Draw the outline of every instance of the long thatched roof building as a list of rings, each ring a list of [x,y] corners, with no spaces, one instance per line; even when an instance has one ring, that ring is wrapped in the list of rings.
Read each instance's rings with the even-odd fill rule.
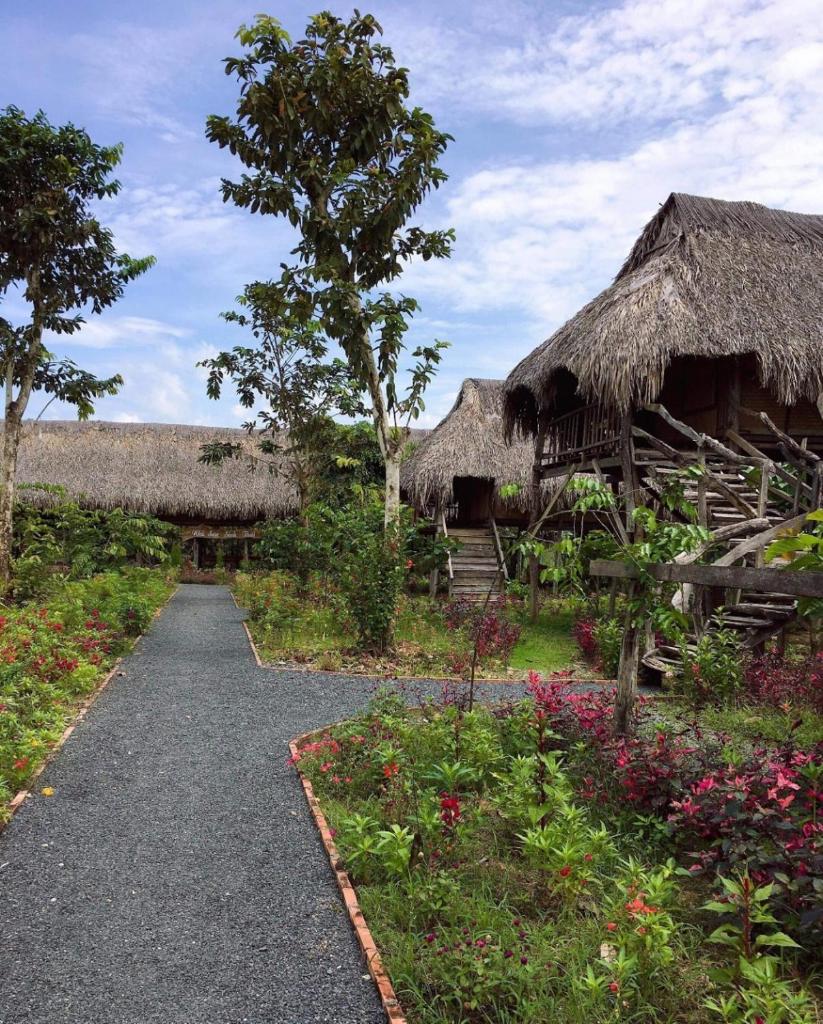
[[[238,443],[251,454],[257,442],[242,429],[136,423],[45,421],[24,423],[17,478],[19,484],[49,484],[62,486],[71,498],[88,507],[104,509],[121,508],[181,522],[249,523],[269,517],[297,514],[298,506],[297,492],[287,475],[260,468],[251,472],[247,460],[230,460],[218,467],[200,463],[201,445],[214,440]],[[19,492],[25,500],[43,503],[50,501],[48,494],[34,490]]]
[[[401,489],[410,503],[420,510],[432,507],[442,508],[470,497],[466,493],[466,482],[473,481],[475,492],[481,481],[487,484],[492,502],[516,515],[527,512],[534,452],[531,443],[517,439],[508,445],[503,436],[503,381],[468,377],[463,383],[453,407],[447,415],[413,450],[401,466]],[[500,487],[509,484],[519,484],[521,489],[516,496],[506,499],[500,497]]]
[[[665,385],[673,402],[678,378],[684,403],[720,404],[723,391],[741,390],[740,407],[765,409],[788,430],[821,432],[813,406],[823,391],[823,217],[771,209],[752,202],[730,202],[673,192],[647,224],[613,282],[516,367],[505,383],[504,417],[507,433],[536,434],[539,423],[566,411],[576,401],[598,402],[621,412],[660,399]],[[786,410],[794,406],[792,423]],[[706,362],[702,375],[697,360]]]

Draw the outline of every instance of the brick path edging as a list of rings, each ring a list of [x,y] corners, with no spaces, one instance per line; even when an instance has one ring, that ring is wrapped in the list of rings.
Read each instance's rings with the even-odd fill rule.
[[[33,791],[35,782],[52,762],[73,732],[82,721],[97,699],[117,673],[126,655],[122,655],[117,657],[111,668],[79,706],[71,720],[39,766],[34,771],[28,779],[24,788],[17,791],[8,805],[9,817],[4,821],[0,821],[0,834],[9,825],[14,816]],[[177,591],[177,586],[154,612],[151,622],[156,620]],[[131,654],[152,624],[150,623],[145,632],[139,635],[126,653]]]
[[[342,862],[327,822],[313,789],[312,783],[305,775],[299,765],[299,745],[315,736],[324,734],[332,725],[299,736],[290,741],[289,749],[311,812],[318,830],[368,970],[375,985],[388,1021],[392,1024],[407,1024],[407,1019],[402,1009],[371,932],[365,920],[357,898],[356,891],[348,874],[342,866]]]

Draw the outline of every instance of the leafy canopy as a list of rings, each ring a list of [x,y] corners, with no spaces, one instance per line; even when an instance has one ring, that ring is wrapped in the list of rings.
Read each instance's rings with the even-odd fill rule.
[[[437,164],[451,136],[437,130],[429,113],[404,105],[409,93],[407,70],[396,65],[392,51],[374,40],[382,31],[374,17],[356,12],[347,23],[326,11],[311,18],[304,38],[294,44],[275,18],[261,16],[237,33],[245,54],[225,60],[225,71],[241,82],[235,119],[213,115],[207,121],[207,137],[237,156],[248,170],[239,181],[222,180],[223,198],[254,212],[286,217],[298,232],[294,266],[284,266],[277,287],[296,318],[306,321],[317,318],[323,331],[342,346],[354,379],[369,389],[382,445],[386,445],[384,414],[414,419],[423,407],[422,396],[444,345],[440,342],[416,348],[410,383],[403,398],[397,394],[396,377],[408,320],[418,307],[414,299],[375,291],[396,279],[409,259],[449,256],[453,231],[425,231],[408,221],[425,196],[447,178]]]
[[[16,326],[0,317],[0,353],[8,381],[19,388],[22,408],[12,410],[22,415],[31,387],[77,405],[81,416],[91,413],[91,398],[114,392],[122,381],[118,375],[101,382],[68,360],[55,361],[42,345],[43,330],[59,334],[73,334],[82,324],[84,310],[96,314],[119,299],[127,282],[140,275],[154,263],[152,256],[137,260],[117,252],[111,231],[100,224],[93,212],[95,202],[117,194],[121,184],[110,176],[121,158],[122,146],[97,147],[85,131],[70,124],[54,128],[41,111],[31,118],[11,105],[0,113],[0,299],[17,287],[32,309],[29,323]]]

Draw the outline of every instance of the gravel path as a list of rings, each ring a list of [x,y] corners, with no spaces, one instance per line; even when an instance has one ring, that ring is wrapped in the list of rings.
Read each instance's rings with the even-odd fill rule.
[[[362,709],[374,685],[366,679],[259,669],[254,662],[237,611],[226,588],[183,585],[37,784],[55,787],[54,797],[31,796],[0,838],[0,1024],[310,1024],[377,1024],[385,1019],[366,971],[296,776],[285,764],[289,738]]]

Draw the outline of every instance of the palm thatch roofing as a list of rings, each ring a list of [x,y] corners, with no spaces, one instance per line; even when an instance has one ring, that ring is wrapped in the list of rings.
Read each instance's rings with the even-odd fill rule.
[[[502,485],[520,484],[518,496],[504,500],[511,507],[526,511],[529,504],[529,492],[534,455],[533,444],[518,438],[508,445],[503,437],[503,380],[468,378],[462,384],[454,405],[445,418],[423,439],[417,443],[410,455],[401,465],[401,489],[411,504],[421,510],[432,503],[446,505],[454,499],[453,485],[455,477],[469,477],[494,480],[496,497]]]
[[[256,451],[256,439],[241,429],[138,423],[46,421],[24,423],[17,474],[18,484],[47,484],[63,486],[69,497],[88,507],[103,509],[118,508],[170,518],[247,521],[298,513],[298,495],[287,474],[261,468],[251,471],[246,459],[230,460],[217,467],[199,463],[201,445],[214,440],[240,444],[249,453]],[[23,500],[50,505],[55,499],[42,491],[23,489],[18,493]]]
[[[788,406],[804,397],[814,402],[823,390],[823,216],[775,210],[752,202],[731,202],[673,192],[642,232],[613,282],[517,366],[505,381],[505,431],[535,434],[540,417],[549,417],[559,392],[572,387],[587,400],[595,399],[623,411],[658,397],[666,368],[675,356],[713,357],[754,354],[761,384]]]

